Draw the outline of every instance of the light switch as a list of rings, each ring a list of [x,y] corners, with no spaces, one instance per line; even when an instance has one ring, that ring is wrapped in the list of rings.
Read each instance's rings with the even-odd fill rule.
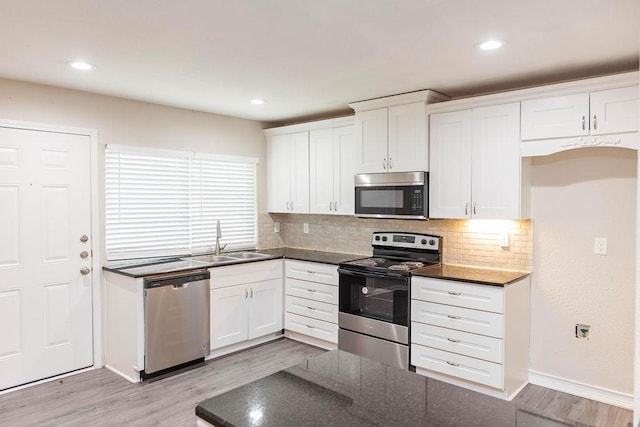
[[[601,255],[607,255],[607,238],[605,237],[596,237],[594,241],[594,254]]]
[[[307,223],[303,223],[303,233],[308,234],[309,232],[309,224]]]

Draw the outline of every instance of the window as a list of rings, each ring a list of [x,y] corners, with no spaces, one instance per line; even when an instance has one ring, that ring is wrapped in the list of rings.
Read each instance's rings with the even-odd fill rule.
[[[146,149],[111,145],[105,151],[106,254],[109,260],[143,257],[181,255],[193,253],[212,251],[216,237],[216,222],[220,221],[222,230],[221,243],[227,245],[227,250],[255,248],[257,244],[256,231],[256,167],[257,159],[225,156],[217,156],[187,152]]]

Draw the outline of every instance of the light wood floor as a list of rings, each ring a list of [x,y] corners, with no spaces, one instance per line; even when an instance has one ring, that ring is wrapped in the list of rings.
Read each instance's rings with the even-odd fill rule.
[[[210,361],[203,367],[157,381],[143,384],[132,384],[104,368],[83,373],[9,393],[0,396],[0,426],[20,427],[25,426],[169,426],[174,427],[195,425],[195,407],[204,400],[298,363],[307,358],[321,354],[324,350],[285,339],[281,339],[258,347]],[[529,384],[512,402],[503,402],[517,406],[517,426],[631,426],[632,418],[631,411]],[[544,412],[548,420],[530,416],[529,413]]]

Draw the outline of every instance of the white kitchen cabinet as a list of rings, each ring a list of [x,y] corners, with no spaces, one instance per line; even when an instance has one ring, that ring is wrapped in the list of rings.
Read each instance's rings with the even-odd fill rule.
[[[268,164],[268,208],[270,212],[291,213],[309,213],[309,132],[305,132],[287,133],[272,135],[267,142]]]
[[[428,152],[426,110],[426,104],[447,99],[447,97],[434,91],[427,90],[406,94],[348,104],[356,111],[355,117],[358,165],[356,173],[376,173],[395,172],[428,171]]]
[[[433,218],[521,219],[528,216],[528,205],[527,188],[523,188],[522,165],[519,137],[520,121],[520,103],[512,103],[430,115],[430,153],[429,216]]]
[[[283,329],[283,303],[282,260],[274,260],[211,268],[211,349],[214,356],[241,349],[237,345],[247,342],[249,346],[253,340],[267,336],[273,337]]]
[[[329,349],[337,349],[338,335],[338,274],[336,265],[290,260],[286,260],[285,265],[285,333],[289,338]]]
[[[413,276],[411,283],[411,364],[415,366],[417,373],[507,400],[511,400],[528,383],[529,353],[529,298],[530,278],[526,277],[505,286],[495,286]]]
[[[582,93],[554,96],[545,98],[522,101],[522,117],[521,136],[522,140],[552,139],[557,138],[632,132],[638,131],[638,86],[634,86]]]
[[[332,128],[310,130],[310,213],[321,214],[331,214],[352,215],[354,211],[354,176],[356,172],[356,146],[354,136],[354,125]]]

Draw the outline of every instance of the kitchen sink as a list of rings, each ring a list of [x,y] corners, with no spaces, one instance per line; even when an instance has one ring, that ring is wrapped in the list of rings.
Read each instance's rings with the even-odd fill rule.
[[[237,261],[237,258],[229,256],[217,255],[203,255],[199,256],[195,256],[183,259],[187,260],[191,260],[199,262],[208,263],[221,263],[228,262]]]
[[[236,259],[255,259],[269,257],[269,256],[270,255],[261,253],[253,252],[239,252],[235,253],[231,253],[227,255]]]

